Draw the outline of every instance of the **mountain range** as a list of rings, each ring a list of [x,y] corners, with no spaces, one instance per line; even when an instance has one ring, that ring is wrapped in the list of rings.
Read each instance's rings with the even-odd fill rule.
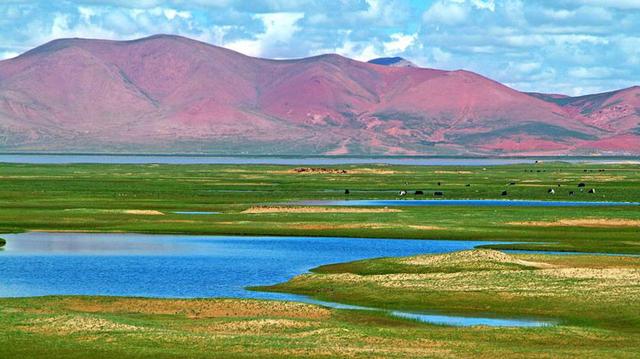
[[[421,68],[402,58],[386,58],[363,62],[332,54],[297,59],[275,60],[249,57],[236,52],[179,36],[158,35],[132,41],[116,41],[85,39],[59,39],[35,48],[15,58],[0,61],[0,152],[87,152],[323,155],[640,155],[640,87],[578,97],[553,94],[520,92],[476,73],[462,70],[450,71]]]

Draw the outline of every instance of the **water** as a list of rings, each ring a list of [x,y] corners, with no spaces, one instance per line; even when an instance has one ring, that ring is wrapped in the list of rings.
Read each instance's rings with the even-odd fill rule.
[[[501,242],[426,240],[364,239],[325,237],[253,237],[75,233],[32,233],[3,235],[7,240],[6,248],[0,251],[0,297],[18,297],[52,295],[100,295],[183,298],[224,297],[270,299],[300,301],[345,309],[373,309],[336,303],[320,302],[306,297],[288,294],[247,291],[246,287],[284,282],[319,265],[368,258],[387,256],[404,256],[428,253],[441,253],[470,249],[482,244],[497,244]],[[535,321],[507,320],[504,325],[517,326],[549,323]],[[483,318],[452,317],[452,325],[459,325],[460,320],[478,320]],[[420,315],[416,313],[405,313],[401,316]],[[389,314],[400,316],[395,311]]]
[[[123,155],[41,154],[0,154],[0,163],[60,164],[81,163],[124,164],[262,164],[285,165],[329,165],[352,164],[380,164],[403,165],[442,166],[448,165],[465,166],[486,166],[516,164],[534,164],[537,159],[524,157],[520,158],[469,158],[447,157],[343,157],[321,156],[227,156],[185,155]],[[612,158],[566,157],[552,157],[544,160],[577,163],[598,163],[602,164],[615,163],[640,163],[640,158],[636,157]]]
[[[296,205],[340,206],[441,206],[487,206],[510,207],[584,207],[621,206],[640,206],[639,202],[609,202],[603,201],[599,202],[579,201],[551,201],[529,200],[445,200],[440,200],[317,200],[293,202],[287,204]]]

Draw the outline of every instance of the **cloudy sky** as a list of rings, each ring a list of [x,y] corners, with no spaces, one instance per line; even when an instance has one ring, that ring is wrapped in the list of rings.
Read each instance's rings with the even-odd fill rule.
[[[176,34],[231,48],[249,55],[273,58],[292,58],[331,52],[361,60],[384,56],[402,56],[424,67],[472,70],[521,90],[564,93],[574,95],[611,90],[640,84],[640,0],[102,0],[0,0],[0,59],[12,57],[55,38],[76,37],[116,39],[132,39],[159,33]]]

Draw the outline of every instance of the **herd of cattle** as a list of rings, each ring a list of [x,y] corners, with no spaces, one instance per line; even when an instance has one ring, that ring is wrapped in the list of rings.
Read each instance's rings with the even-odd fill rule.
[[[579,192],[584,192],[586,188],[586,183],[582,182],[577,185]],[[398,196],[403,197],[409,195],[409,191],[405,190],[398,191]],[[441,197],[445,195],[444,191],[434,191],[433,194],[434,197]],[[420,190],[416,190],[413,194],[416,196],[421,196],[425,195],[424,191]],[[553,188],[549,188],[546,192],[551,195],[556,195],[556,190]],[[592,188],[586,191],[590,194],[596,194],[596,188]],[[508,191],[505,190],[501,192],[501,196],[508,196]],[[567,195],[571,196],[575,195],[575,191],[569,191]],[[347,189],[344,192],[345,195],[349,195],[351,190]],[[512,186],[516,185],[516,182],[511,182],[507,185]],[[441,182],[437,182],[438,187],[442,185]],[[470,187],[470,184],[466,184],[465,187]],[[559,183],[556,187],[562,187]]]

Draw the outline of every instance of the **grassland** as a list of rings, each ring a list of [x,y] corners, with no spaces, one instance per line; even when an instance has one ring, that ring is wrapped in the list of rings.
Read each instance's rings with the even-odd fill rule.
[[[640,201],[640,165],[572,165],[564,163],[480,167],[433,167],[365,165],[334,166],[323,172],[297,172],[293,166],[243,165],[42,165],[0,164],[0,233],[34,230],[75,231],[123,231],[155,233],[298,235],[437,239],[505,240],[517,242],[532,241],[538,243],[508,245],[513,248],[640,253],[638,233],[639,207],[506,208],[502,207],[406,207],[379,212],[347,210],[333,211],[304,208],[282,209],[281,203],[304,200],[359,199],[396,199],[400,190],[408,190],[411,198],[431,198],[434,191],[442,191],[448,199],[524,199],[598,201]],[[178,215],[175,211],[217,211],[218,215]],[[411,194],[421,189],[426,195],[417,197]],[[587,184],[583,192],[576,186],[580,183]],[[597,189],[596,194],[587,194],[589,188]],[[557,192],[553,195],[546,193],[551,187]]]
[[[640,258],[611,256],[506,255],[496,251],[474,251],[442,256],[377,259],[324,266],[292,280],[263,289],[304,294],[321,299],[376,307],[468,315],[540,318],[559,322],[557,326],[538,328],[461,328],[431,325],[390,317],[383,313],[327,309],[305,304],[227,299],[176,300],[172,299],[81,297],[0,298],[0,358],[65,358],[286,357],[472,357],[476,358],[515,357],[637,357],[640,347]],[[305,200],[396,199],[400,190],[409,190],[409,198],[431,198],[434,191],[442,191],[447,199],[520,199],[640,202],[640,165],[573,165],[562,163],[486,167],[332,166],[325,171],[299,172],[293,166],[169,165],[36,165],[0,164],[0,234],[33,230],[255,235],[289,235],[510,241],[509,248],[640,254],[640,207],[402,207],[394,208],[294,206],[286,203]],[[221,212],[214,215],[181,215],[177,211],[202,211]],[[415,189],[426,193],[422,197],[413,196]],[[579,191],[578,183],[585,183],[585,191]]]
[[[320,267],[314,274],[304,275],[272,289],[307,293],[320,298],[417,310],[437,310],[448,313],[538,317],[559,321],[556,326],[531,328],[451,327],[425,324],[391,317],[378,312],[334,310],[306,304],[230,299],[207,299],[193,300],[89,297],[49,297],[18,299],[0,299],[0,352],[6,357],[89,358],[312,357],[393,358],[397,357],[476,358],[517,358],[526,357],[549,358],[635,358],[640,350],[640,258],[593,256],[506,255],[492,251],[472,251],[446,255],[372,260]]]

